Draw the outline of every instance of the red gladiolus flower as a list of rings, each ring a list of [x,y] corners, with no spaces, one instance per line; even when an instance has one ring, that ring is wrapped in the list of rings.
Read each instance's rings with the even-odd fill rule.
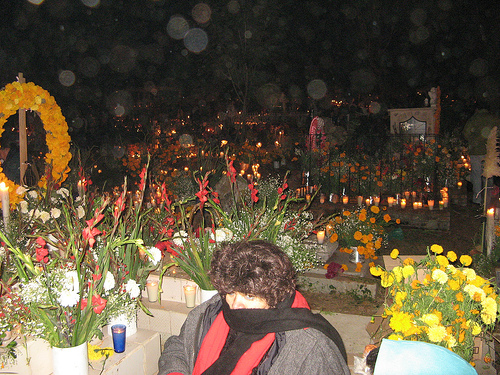
[[[39,262],[48,263],[48,250],[46,247],[46,242],[43,238],[39,237],[35,241],[38,246],[36,246],[36,261]]]
[[[92,303],[93,311],[97,314],[103,313],[102,312],[106,306],[107,300],[97,295],[93,295],[95,296],[92,296]]]
[[[208,173],[207,173],[201,182],[200,179],[197,179],[200,189],[200,191],[195,194],[198,198],[200,201],[200,209],[202,209],[206,201],[208,201],[208,190],[207,192],[206,188],[208,185]]]
[[[233,165],[233,161],[234,163],[233,159],[229,164],[229,167],[227,172],[230,179],[231,183],[235,183],[236,181],[236,174],[237,172]]]
[[[84,310],[87,306],[88,302],[87,298],[85,298],[81,300],[81,302],[80,306],[81,310]]]
[[[249,190],[250,188],[251,194],[251,198],[254,203],[257,203],[259,199],[258,195],[257,197],[258,192],[259,191],[255,188],[253,183],[252,183],[248,185]]]
[[[101,279],[102,275],[103,274],[93,274],[92,277],[94,282],[95,282]]]
[[[142,191],[144,190],[146,183],[145,177],[146,175],[146,168],[144,167],[141,172],[139,176],[140,176],[140,181],[139,190]]]
[[[92,248],[96,241],[95,240],[95,236],[101,234],[101,231],[94,227],[99,221],[101,221],[104,216],[103,214],[99,214],[97,218],[93,218],[89,220],[86,221],[88,227],[83,230],[82,234],[84,238],[84,239],[88,240],[90,248],[91,247]]]
[[[217,192],[213,191],[212,193],[213,197],[213,200],[215,204],[220,204],[219,195]]]

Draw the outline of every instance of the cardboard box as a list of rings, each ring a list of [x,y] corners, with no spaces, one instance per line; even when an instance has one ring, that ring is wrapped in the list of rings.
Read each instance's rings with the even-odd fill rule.
[[[384,255],[382,256],[384,263],[385,267],[384,268],[388,271],[392,270],[393,268],[397,266],[401,266],[402,262],[407,258],[411,258],[417,263],[421,262],[426,256],[422,255],[411,255],[407,256],[401,255],[397,259],[393,259],[388,255]],[[417,279],[422,282],[425,276],[425,271],[422,269],[418,269],[417,272]]]

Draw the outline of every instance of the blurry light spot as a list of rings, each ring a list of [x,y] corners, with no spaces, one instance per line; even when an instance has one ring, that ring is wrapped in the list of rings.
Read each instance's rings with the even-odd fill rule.
[[[487,74],[488,66],[487,61],[481,58],[477,58],[472,62],[470,67],[469,69],[470,73],[477,77],[481,77],[486,75]]]
[[[98,60],[93,57],[87,56],[89,57],[86,57],[80,62],[79,67],[79,71],[84,75],[87,77],[91,78],[97,76],[98,73],[100,68],[100,64]]]
[[[111,68],[116,71],[122,73],[128,73],[134,68],[136,61],[137,56],[137,52],[133,49],[127,46],[123,45],[118,45],[113,48],[111,52],[109,64]]]
[[[307,85],[307,91],[308,93],[313,99],[318,100],[322,98],[326,95],[327,89],[326,85],[323,80],[317,79],[312,81]]]
[[[96,7],[100,5],[100,0],[81,0],[81,1],[85,6],[93,8],[94,7]]]
[[[438,7],[444,11],[448,11],[451,10],[453,4],[451,0],[438,0],[438,4],[437,2]]]
[[[236,0],[230,0],[227,6],[228,10],[231,14],[237,14],[240,10],[241,7],[240,6],[239,2]]]
[[[59,73],[59,80],[62,85],[67,87],[72,86],[75,82],[76,78],[74,73],[72,71],[68,70],[64,70]]]
[[[210,21],[211,15],[211,8],[205,3],[198,3],[193,7],[192,14],[193,19],[198,23],[201,24],[208,23],[206,22]]]
[[[207,47],[208,41],[208,37],[207,33],[203,30],[198,28],[193,28],[187,32],[184,38],[184,44],[186,48],[190,51],[194,53],[198,53],[203,51]]]
[[[114,110],[114,114],[117,116],[123,116],[125,113],[125,107],[119,104],[119,105],[116,106]]]
[[[252,32],[250,30],[246,30],[244,34],[246,39],[250,39],[252,36]]]
[[[425,10],[420,8],[416,8],[418,9],[414,9],[411,13],[410,18],[413,24],[417,26],[422,26],[425,22],[427,18],[427,15]]]
[[[189,25],[187,21],[184,17],[180,16],[176,15],[178,16],[172,16],[169,21],[167,25],[167,32],[172,39],[180,40],[184,38],[189,29]]]
[[[187,49],[183,49],[181,52],[182,57],[183,56],[187,56],[189,52]]]
[[[39,4],[43,3],[44,0],[27,0],[32,4],[37,5],[41,5]]]
[[[376,102],[371,102],[369,106],[369,112],[373,114],[378,114],[380,112],[381,108],[381,107],[380,103]]]
[[[120,90],[113,93],[106,99],[106,104],[108,109],[113,116],[123,116],[129,113],[133,106],[134,102],[132,96],[128,91],[124,90]]]

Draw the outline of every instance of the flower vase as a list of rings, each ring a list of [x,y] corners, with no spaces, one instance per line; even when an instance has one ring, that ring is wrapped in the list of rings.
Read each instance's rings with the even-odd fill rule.
[[[215,295],[219,292],[216,290],[209,290],[201,289],[200,287],[200,303],[202,303],[209,300]]]
[[[111,318],[108,322],[107,327],[109,337],[112,336],[111,327],[116,324],[122,324],[126,325],[126,337],[129,337],[137,332],[137,312],[135,309],[133,314],[124,313]]]
[[[52,347],[53,375],[87,375],[89,366],[88,361],[88,351],[87,344],[86,342],[78,346],[66,348],[60,348]]]
[[[362,263],[365,261],[365,257],[364,255],[359,253],[357,249],[359,249],[356,247],[351,247],[352,252],[349,255],[349,261],[353,263]]]

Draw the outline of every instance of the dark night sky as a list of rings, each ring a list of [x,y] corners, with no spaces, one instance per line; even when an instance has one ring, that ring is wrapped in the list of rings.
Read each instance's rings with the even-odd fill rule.
[[[260,110],[269,92],[283,92],[290,100],[294,99],[306,109],[315,93],[309,84],[317,79],[326,86],[328,100],[359,100],[370,95],[390,107],[419,106],[417,92],[426,93],[431,87],[440,85],[444,97],[455,100],[486,99],[499,110],[500,7],[497,2],[457,0],[388,1],[348,0],[343,1],[323,0],[212,1],[120,0],[47,0],[36,6],[27,0],[14,0],[1,7],[2,20],[0,44],[0,85],[14,81],[18,72],[23,72],[26,78],[48,90],[55,96],[69,121],[90,112],[110,111],[120,101],[136,107],[143,94],[161,91],[163,111],[189,110],[203,101],[217,110],[245,94],[244,77],[248,77],[249,110]]]

